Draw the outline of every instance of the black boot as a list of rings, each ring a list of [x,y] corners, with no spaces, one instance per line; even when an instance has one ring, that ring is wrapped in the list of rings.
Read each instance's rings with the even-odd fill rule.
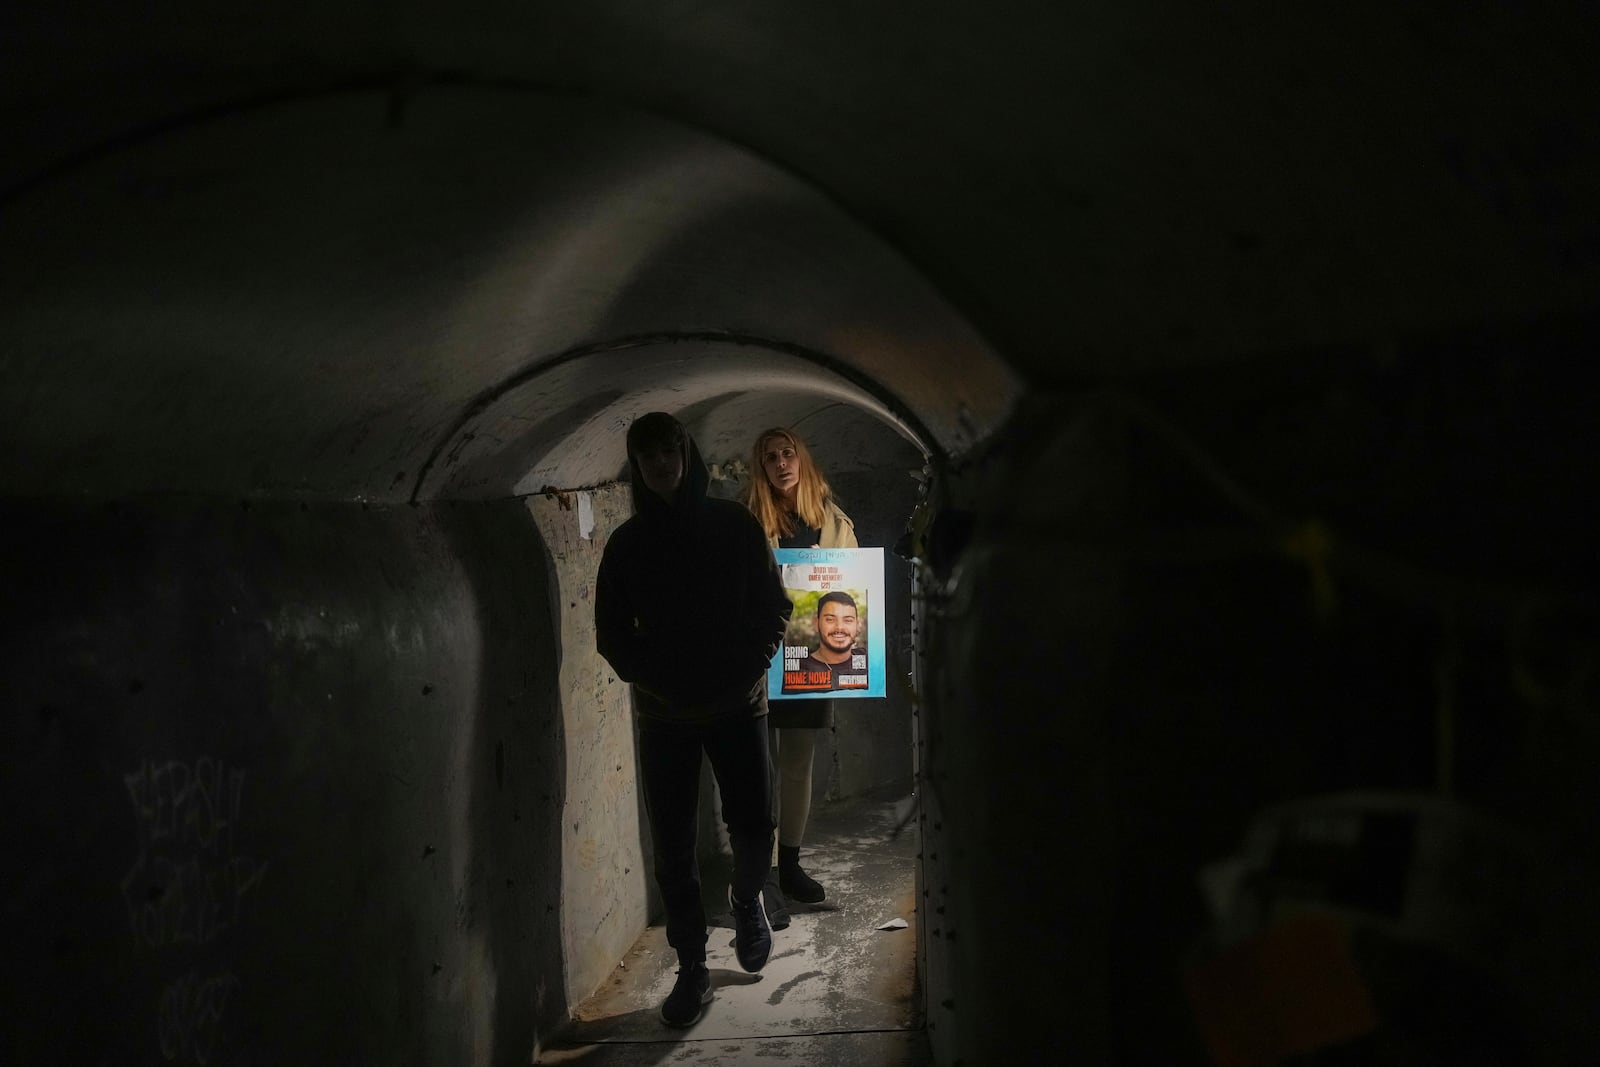
[[[805,872],[799,862],[799,846],[785,846],[780,844],[778,849],[779,857],[779,883],[783,893],[790,899],[807,904],[818,904],[826,899],[826,890]]]

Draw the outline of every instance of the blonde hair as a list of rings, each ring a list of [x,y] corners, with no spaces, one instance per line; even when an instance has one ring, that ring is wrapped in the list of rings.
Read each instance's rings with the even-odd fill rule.
[[[759,521],[769,539],[792,535],[795,531],[790,520],[791,514],[769,480],[764,467],[764,446],[770,440],[783,439],[793,447],[800,462],[795,497],[795,513],[806,526],[820,529],[824,525],[826,504],[831,498],[831,489],[818,468],[803,440],[793,432],[783,427],[775,427],[764,431],[756,437],[752,448],[749,480],[744,495],[746,505]]]

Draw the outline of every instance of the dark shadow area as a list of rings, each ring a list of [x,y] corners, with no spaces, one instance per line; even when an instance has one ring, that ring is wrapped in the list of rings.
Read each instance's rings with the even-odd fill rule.
[[[1263,893],[1315,901],[1356,915],[1355,968],[1380,1004],[1381,1026],[1359,1047],[1303,1062],[1553,1063],[1573,1021],[1560,1019],[1571,981],[1592,989],[1594,977],[1562,973],[1560,943],[1594,944],[1597,924],[1572,910],[1560,883],[1595,884],[1594,775],[1597,744],[1593,687],[1584,682],[1600,627],[1592,488],[1600,479],[1600,428],[1590,411],[1592,374],[1583,368],[1593,327],[1557,323],[1506,336],[1437,337],[1401,357],[1349,353],[1188,377],[1141,391],[1142,411],[1123,424],[1132,491],[1125,618],[1110,742],[1116,769],[1116,941],[1112,953],[1117,1028],[1125,1062],[1203,1062],[1200,1034],[1179,989],[1198,937],[1212,926],[1197,877],[1204,866],[1236,852],[1253,817],[1274,805],[1373,789],[1460,812],[1462,847],[1477,851],[1437,899],[1421,891],[1451,848],[1423,837],[1404,814],[1354,821],[1349,858],[1307,860],[1278,846]],[[1508,827],[1505,844],[1477,827],[1484,820]],[[1204,462],[1174,444],[1203,442]]]
[[[446,1061],[492,1044],[496,1063],[525,1063],[538,1027],[564,1017],[556,833],[560,760],[543,564],[531,524],[511,506],[450,515],[450,506],[394,509],[171,497],[123,502],[3,502],[0,512],[6,532],[0,636],[5,642],[6,837],[25,862],[5,889],[5,912],[16,919],[5,992],[12,1008],[35,1021],[9,1050],[15,1063]]]
[[[592,1062],[601,1063],[611,1062],[619,1045],[613,1036],[619,1033],[633,1033],[652,1027],[659,1029],[663,1036],[657,1041],[633,1039],[626,1042],[628,1063],[658,1064],[676,1053],[680,1033],[666,1029],[660,1021],[659,1008],[643,1007],[621,1014],[600,1019],[575,1021],[562,1033],[559,1048],[542,1053],[536,1063]],[[585,1046],[590,1046],[586,1054],[578,1052]]]
[[[635,789],[641,861],[647,876],[644,880],[647,922],[652,925],[665,923],[665,905],[654,871],[654,852],[644,788]],[[643,774],[639,759],[638,726],[630,689],[628,705],[633,727],[633,779],[636,784],[642,782]],[[701,856],[703,880],[707,851],[704,842],[697,842],[697,848]],[[705,778],[709,778],[709,765],[703,768]],[[702,801],[707,802],[703,792]]]
[[[462,563],[474,593],[480,638],[477,711],[473,717],[470,881],[487,903],[487,915],[468,914],[468,923],[486,926],[487,970],[495,982],[491,1064],[525,1065],[536,1046],[564,1024],[567,1016],[562,931],[561,811],[566,780],[566,748],[559,688],[561,645],[556,581],[549,552],[531,515],[521,499],[435,505],[454,554]]]
[[[10,859],[2,903],[11,929],[3,982],[7,1015],[20,1026],[7,1037],[10,1062],[45,1064],[159,1062],[164,1050],[203,1047],[255,1062],[248,1042],[188,1026],[169,1011],[179,1002],[232,1003],[234,1016],[259,1004],[264,991],[243,982],[234,959],[267,885],[280,873],[270,869],[272,847],[259,837],[268,786],[252,775],[255,754],[273,735],[264,669],[270,596],[262,582],[241,581],[234,559],[264,547],[259,536],[229,537],[239,518],[214,504],[0,501],[4,548],[0,553],[0,637],[7,654],[0,687],[7,769],[0,781]],[[213,874],[230,887],[228,909],[203,916],[182,898]]]
[[[911,564],[893,549],[907,528],[920,491],[919,480],[913,476],[922,466],[922,458],[907,445],[904,466],[870,471],[852,471],[829,475],[841,508],[853,519],[861,546],[883,548],[886,607],[885,625],[887,689],[884,698],[835,702],[835,726],[825,745],[819,738],[818,761],[827,757],[834,768],[832,796],[839,798],[903,795],[913,789],[913,699],[911,687],[913,628],[911,602]]]

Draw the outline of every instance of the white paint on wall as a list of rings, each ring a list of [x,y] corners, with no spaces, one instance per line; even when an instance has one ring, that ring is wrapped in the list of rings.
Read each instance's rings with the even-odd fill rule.
[[[588,492],[580,492],[577,497],[578,509],[578,519],[580,536],[586,540],[592,540],[596,524],[594,515],[592,494]]]

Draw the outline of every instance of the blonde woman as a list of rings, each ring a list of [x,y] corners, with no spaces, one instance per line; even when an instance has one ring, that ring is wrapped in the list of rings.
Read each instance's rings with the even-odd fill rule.
[[[764,529],[772,548],[858,548],[853,523],[832,500],[830,488],[801,437],[784,428],[772,428],[761,433],[754,442],[746,504]],[[772,926],[779,930],[790,923],[784,897],[810,905],[826,900],[825,888],[808,875],[800,863],[800,848],[809,815],[812,791],[812,769],[817,732],[832,725],[832,700],[772,700],[769,704],[769,743],[776,777],[774,796],[778,823],[776,885],[770,878],[764,896]]]

